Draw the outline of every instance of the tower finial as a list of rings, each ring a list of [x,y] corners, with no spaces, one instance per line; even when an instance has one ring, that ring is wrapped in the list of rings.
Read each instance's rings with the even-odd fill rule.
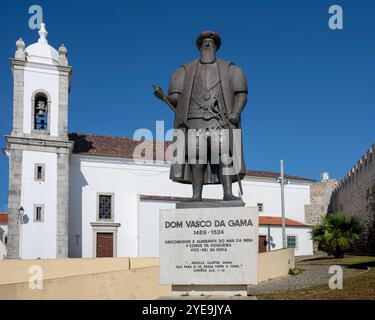
[[[17,51],[16,49],[15,57],[16,59],[25,60],[25,44],[21,37],[18,41],[17,39],[16,45]]]
[[[67,50],[65,46],[64,45],[63,43],[58,50],[59,54],[59,64],[64,66],[68,66],[67,54]]]
[[[47,38],[48,33],[46,29],[45,28],[45,23],[41,23],[40,25],[40,29],[38,33],[39,33],[40,39],[39,37],[38,43],[41,43],[48,44],[48,42],[46,38]]]

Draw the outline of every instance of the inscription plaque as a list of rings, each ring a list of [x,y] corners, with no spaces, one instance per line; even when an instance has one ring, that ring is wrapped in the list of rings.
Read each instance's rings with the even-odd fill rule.
[[[258,276],[258,212],[256,207],[234,207],[230,208],[209,208],[160,210],[160,284],[185,285],[223,285],[256,284]]]

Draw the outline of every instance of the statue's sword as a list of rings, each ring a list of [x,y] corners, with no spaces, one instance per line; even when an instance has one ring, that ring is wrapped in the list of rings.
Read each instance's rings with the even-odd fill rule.
[[[188,129],[190,129],[190,127],[186,121],[178,112],[172,104],[164,94],[162,89],[160,86],[154,85],[153,84],[154,93],[159,92],[160,97],[157,97],[161,100],[167,104],[167,105],[179,119],[186,127]],[[219,112],[224,122],[225,120],[225,127],[230,130],[229,131],[229,135],[233,137],[233,130],[232,126],[227,117],[227,112],[223,113],[219,106]],[[240,198],[242,198],[243,192],[242,183],[239,174],[237,174],[237,178],[239,187],[240,194]],[[236,150],[231,150],[232,152],[232,156],[237,153],[233,152]],[[237,162],[233,159],[233,163],[234,167]],[[224,106],[226,110],[226,108],[225,103],[224,101]],[[234,146],[233,147],[236,145],[233,142]]]
[[[188,124],[184,118],[180,115],[176,109],[164,94],[162,89],[160,86],[154,85],[153,84],[154,93],[159,92],[160,94],[160,95],[159,99],[166,103],[168,107],[172,110],[179,120],[185,125],[187,129],[191,129],[190,128]]]
[[[243,191],[241,178],[239,173],[241,168],[237,168],[237,162],[234,158],[237,154],[236,150],[237,152],[236,146],[237,148],[236,142],[233,135],[233,128],[231,123],[228,117],[228,110],[225,102],[225,98],[222,86],[220,85],[222,95],[224,104],[224,113],[220,106],[218,102],[218,107],[220,115],[224,122],[224,128],[229,130],[229,144],[229,148],[232,154],[233,162],[233,167],[234,169],[237,173],[237,180],[241,196],[240,197],[242,200]],[[220,69],[218,64],[218,66],[217,66],[220,82],[221,80]],[[230,140],[231,140],[230,136],[232,138],[233,146]]]
[[[237,154],[237,150],[236,148],[237,146],[234,140],[235,140],[233,134],[233,128],[228,118],[227,113],[223,114],[224,113],[220,110],[219,112],[224,122],[224,128],[229,130],[229,150],[232,154],[233,160],[233,167],[234,169],[237,173],[237,182],[238,182],[240,198],[242,199],[243,192],[242,183],[239,173],[239,168],[237,168],[237,162],[234,158]],[[233,146],[230,142],[231,139],[233,143]]]

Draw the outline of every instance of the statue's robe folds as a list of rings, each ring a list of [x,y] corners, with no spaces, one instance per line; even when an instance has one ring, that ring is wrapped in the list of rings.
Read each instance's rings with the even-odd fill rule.
[[[177,93],[180,95],[176,109],[180,116],[187,122],[191,97],[192,90],[199,60],[195,60],[184,65],[174,73],[171,79],[168,93],[169,95]],[[241,69],[230,62],[222,60],[217,60],[222,89],[225,103],[228,114],[235,112],[234,108],[235,104],[235,93],[247,93],[248,89],[245,75]],[[172,163],[170,171],[170,179],[175,182],[191,184],[192,182],[191,169],[185,156],[185,163]],[[219,165],[208,162],[204,176],[204,184],[220,184],[219,173]],[[231,176],[234,183],[238,178],[243,179],[246,172],[242,141],[242,132],[241,134],[241,156],[240,169],[238,174]],[[186,128],[179,118],[175,115],[174,124],[174,128],[182,130],[186,133]],[[186,148],[186,142],[181,139],[177,139],[178,148]],[[233,129],[240,129],[240,124],[238,127],[232,126]]]

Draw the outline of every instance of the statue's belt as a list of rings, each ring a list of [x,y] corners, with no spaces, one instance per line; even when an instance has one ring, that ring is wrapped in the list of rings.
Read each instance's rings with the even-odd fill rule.
[[[196,136],[203,135],[215,137],[221,137],[221,132],[224,128],[220,126],[209,126],[205,128],[189,129],[189,130],[188,134],[191,135]]]
[[[191,119],[196,118],[194,119],[199,118],[203,119],[210,118],[208,119],[214,118],[214,115],[209,112],[201,111],[194,111],[196,110],[189,112],[188,117],[188,119],[193,118]]]
[[[212,97],[205,101],[197,98],[196,96],[192,95],[192,99],[191,100],[192,104],[190,106],[188,117],[188,118],[193,119],[202,119],[208,121],[214,118],[215,119],[222,125],[223,125],[223,121],[220,116],[219,114],[218,105],[217,95],[214,96],[212,100]]]

